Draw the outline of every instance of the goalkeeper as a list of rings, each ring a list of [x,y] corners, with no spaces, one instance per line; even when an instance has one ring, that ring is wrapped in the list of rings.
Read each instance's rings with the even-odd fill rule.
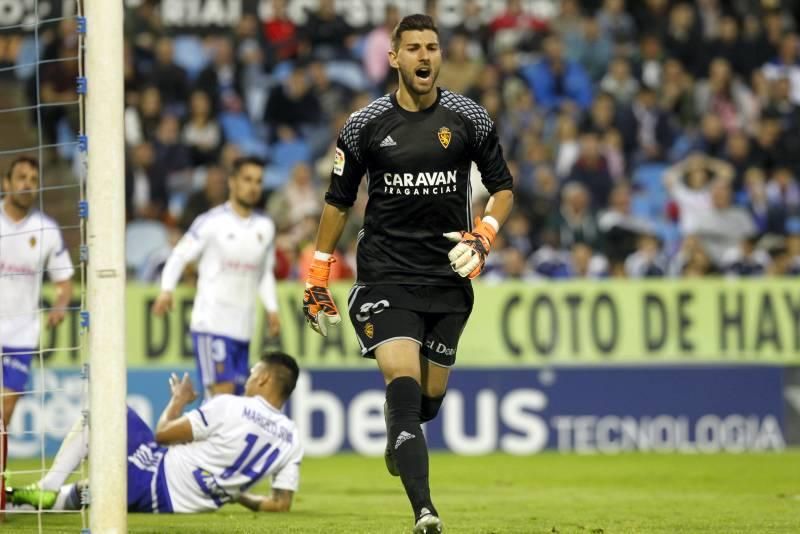
[[[415,533],[441,532],[442,524],[430,495],[428,475],[428,451],[420,425],[436,417],[445,395],[450,371],[455,362],[458,341],[474,304],[470,280],[480,274],[496,234],[513,206],[512,177],[505,163],[495,127],[486,110],[466,97],[435,87],[441,61],[437,28],[429,16],[409,15],[394,29],[388,61],[399,72],[399,90],[380,98],[350,116],[338,138],[330,184],[318,232],[315,257],[305,286],[304,313],[312,328],[324,336],[341,318],[327,287],[333,251],[339,239],[364,174],[368,175],[367,188],[369,199],[357,249],[357,280],[346,301],[364,356],[375,359],[385,379],[387,432],[386,463],[391,475],[400,476],[414,513]],[[476,163],[490,196],[483,219],[472,222],[470,171],[472,161]]]

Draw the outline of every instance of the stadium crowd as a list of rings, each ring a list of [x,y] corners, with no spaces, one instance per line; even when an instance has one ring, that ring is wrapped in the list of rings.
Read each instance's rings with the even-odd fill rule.
[[[516,209],[498,237],[484,277],[498,279],[793,274],[800,273],[800,49],[798,9],[793,3],[767,0],[629,1],[622,0],[560,1],[560,14],[546,20],[527,13],[517,0],[508,0],[506,11],[487,20],[477,2],[465,0],[460,25],[440,28],[444,57],[438,84],[471,97],[485,107],[496,124],[516,185]],[[170,246],[198,214],[226,200],[226,175],[238,155],[254,155],[267,160],[262,205],[279,227],[277,277],[302,280],[313,250],[314,235],[330,173],[337,133],[350,113],[396,87],[396,76],[386,62],[391,30],[403,13],[389,5],[382,26],[353,29],[335,9],[333,0],[322,0],[302,26],[290,20],[282,0],[273,0],[271,19],[243,16],[231,33],[204,36],[168,32],[161,26],[158,3],[147,0],[127,15],[125,69],[128,218],[134,244],[163,241],[163,250],[148,250],[135,266],[137,277],[154,280]],[[41,95],[44,102],[62,100],[78,69],[74,61],[43,66]],[[342,242],[334,278],[352,278],[356,236],[366,200],[361,194]],[[75,39],[67,21],[45,55],[68,58],[75,55]],[[70,131],[72,116],[48,116],[46,136],[53,140]],[[429,0],[429,15],[437,16],[437,3]]]

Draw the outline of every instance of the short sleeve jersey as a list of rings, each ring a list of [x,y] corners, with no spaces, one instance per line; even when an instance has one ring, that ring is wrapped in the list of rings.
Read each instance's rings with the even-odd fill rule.
[[[357,275],[359,283],[371,284],[459,285],[469,283],[451,270],[447,255],[453,244],[442,236],[447,232],[472,229],[472,193],[470,185],[471,162],[476,163],[484,185],[490,194],[512,188],[512,177],[505,162],[495,127],[486,110],[468,98],[440,88],[436,102],[421,112],[409,112],[398,105],[394,94],[383,96],[350,116],[339,135],[329,190],[325,202],[340,207],[350,207],[355,200],[362,178],[366,173],[368,196],[364,226],[359,234],[357,254]]]
[[[297,492],[299,484],[299,469],[303,454],[296,426],[290,419],[259,396],[244,397],[229,395],[219,395],[186,415],[192,427],[193,442],[170,446],[164,458],[165,475],[173,509],[176,513],[212,511],[229,502],[235,502],[241,494],[265,477],[272,477],[272,489],[282,489]]]
[[[64,244],[60,228],[55,221],[39,211],[31,211],[22,221],[14,222],[5,212],[0,201],[0,344],[5,347],[24,348],[34,348],[39,346],[41,294],[43,271],[47,272],[49,279],[54,282],[66,281],[72,278],[74,269],[69,253]]]

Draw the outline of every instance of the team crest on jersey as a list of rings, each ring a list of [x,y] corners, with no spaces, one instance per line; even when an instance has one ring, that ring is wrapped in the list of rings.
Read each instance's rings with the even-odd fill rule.
[[[29,245],[30,243],[31,248],[33,248],[36,246],[37,240],[35,236],[31,236],[29,240]]]
[[[438,131],[438,138],[442,146],[447,149],[450,143],[451,137],[451,132],[448,127],[442,126]]]
[[[374,326],[372,323],[368,322],[365,325],[364,330],[365,334],[368,338],[372,339],[374,335]]]
[[[257,234],[257,238],[259,242],[259,243],[263,242],[263,236],[260,232],[258,233]]]

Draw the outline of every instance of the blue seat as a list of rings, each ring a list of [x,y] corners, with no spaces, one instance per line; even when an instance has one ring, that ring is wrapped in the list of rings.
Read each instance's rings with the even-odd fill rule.
[[[635,169],[633,176],[633,184],[641,189],[648,191],[664,191],[663,176],[667,168],[665,164],[650,163],[642,165]]]
[[[190,80],[194,81],[202,70],[207,66],[210,61],[210,55],[199,37],[188,35],[181,35],[175,37],[173,41],[175,63],[185,69]]]
[[[129,271],[137,274],[146,264],[151,255],[169,246],[169,241],[167,228],[161,222],[150,220],[134,220],[127,224],[126,229],[126,265]]]

